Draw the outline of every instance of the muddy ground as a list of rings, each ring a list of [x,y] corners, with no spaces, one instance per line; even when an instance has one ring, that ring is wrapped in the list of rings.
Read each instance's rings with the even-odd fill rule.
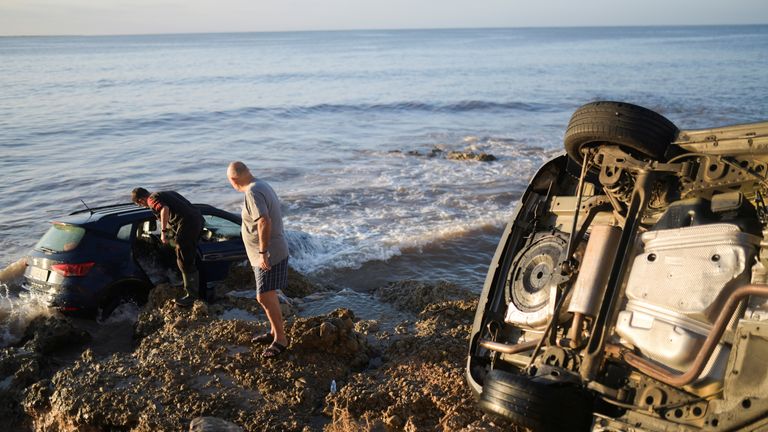
[[[251,288],[247,273],[230,276],[213,304],[198,302],[190,309],[179,309],[171,301],[180,288],[162,285],[153,290],[148,303],[124,321],[115,319],[99,324],[58,316],[41,316],[28,327],[24,338],[12,347],[0,349],[0,430],[59,431],[158,431],[209,430],[282,431],[460,431],[510,430],[511,425],[497,422],[478,411],[463,376],[468,334],[476,305],[475,296],[447,283],[399,282],[380,288],[371,298],[401,310],[409,318],[388,329],[375,319],[360,319],[352,309],[340,308],[324,315],[304,317],[297,315],[303,304],[320,301],[332,288],[316,286],[294,272],[285,295],[286,329],[291,342],[289,350],[274,360],[260,357],[265,346],[252,343],[251,338],[268,330],[256,299],[234,294]]]

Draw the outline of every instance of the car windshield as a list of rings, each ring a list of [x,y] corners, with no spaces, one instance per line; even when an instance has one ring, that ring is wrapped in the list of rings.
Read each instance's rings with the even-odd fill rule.
[[[43,236],[36,245],[34,249],[51,252],[63,252],[70,251],[76,248],[85,234],[85,229],[77,226],[55,222]]]

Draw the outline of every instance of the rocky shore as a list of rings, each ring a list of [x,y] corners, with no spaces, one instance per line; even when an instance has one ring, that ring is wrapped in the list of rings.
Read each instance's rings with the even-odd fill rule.
[[[256,300],[247,294],[249,274],[235,272],[220,289],[214,304],[197,303],[190,309],[179,309],[171,302],[179,288],[161,284],[153,290],[148,303],[121,325],[129,330],[124,336],[107,333],[108,323],[85,325],[79,320],[56,315],[39,317],[30,324],[23,339],[14,346],[0,349],[0,418],[4,430],[69,431],[359,431],[510,430],[510,426],[483,415],[476,407],[463,376],[468,334],[476,305],[475,296],[447,283],[398,282],[379,288],[371,300],[386,303],[411,317],[390,328],[371,317],[359,317],[350,308],[339,308],[323,315],[301,316],[297,313],[311,302],[321,302],[334,290],[316,286],[295,272],[291,276],[284,306],[290,349],[274,360],[260,357],[265,346],[252,343],[250,338],[268,330]],[[114,345],[105,349],[106,341]]]

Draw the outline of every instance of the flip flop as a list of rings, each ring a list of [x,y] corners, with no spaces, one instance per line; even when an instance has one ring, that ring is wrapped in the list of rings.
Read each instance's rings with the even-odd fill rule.
[[[272,342],[272,344],[262,353],[262,357],[267,358],[272,358],[276,357],[282,353],[287,349],[287,346],[280,344],[276,342]]]
[[[272,334],[270,333],[266,333],[255,337],[251,339],[251,342],[255,344],[270,344],[273,342],[274,338]]]

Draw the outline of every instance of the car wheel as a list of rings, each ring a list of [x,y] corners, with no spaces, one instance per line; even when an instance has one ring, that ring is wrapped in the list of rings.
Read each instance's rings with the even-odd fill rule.
[[[581,164],[583,157],[581,153],[581,149],[607,144],[617,144],[630,152],[642,157],[649,157],[655,160],[663,160],[665,154],[670,143],[674,141],[679,131],[675,125],[663,116],[649,109],[628,103],[607,101],[599,101],[583,105],[574,112],[568,125],[564,138],[564,145],[567,152],[570,157]]]
[[[588,393],[572,384],[539,379],[492,369],[485,377],[479,403],[479,407],[488,414],[506,419],[516,424],[537,431],[582,431],[590,429],[592,415],[592,401]]]

